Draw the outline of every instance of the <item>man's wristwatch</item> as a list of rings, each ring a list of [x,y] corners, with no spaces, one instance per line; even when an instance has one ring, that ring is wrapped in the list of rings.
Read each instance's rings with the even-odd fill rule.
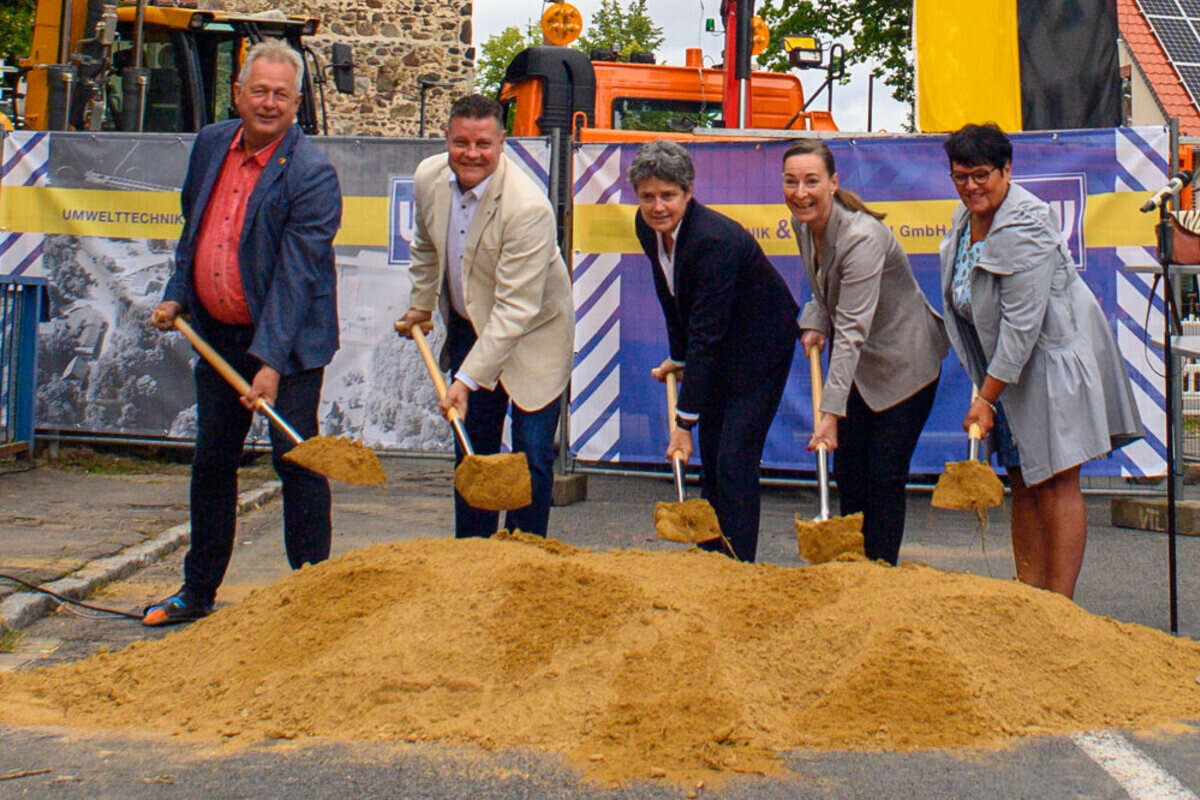
[[[691,431],[698,420],[692,419],[685,419],[677,415],[675,418],[676,427],[682,430]]]

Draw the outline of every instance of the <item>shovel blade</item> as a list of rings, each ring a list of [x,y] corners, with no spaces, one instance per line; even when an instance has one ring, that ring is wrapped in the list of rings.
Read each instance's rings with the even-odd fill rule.
[[[824,520],[810,520],[797,516],[795,523],[799,555],[810,564],[818,564],[830,561],[844,554],[854,554],[865,557],[864,540],[862,532],[863,517],[862,512],[842,517],[837,516]]]
[[[455,487],[466,502],[474,508],[490,511],[512,510],[522,508],[532,503],[531,477],[525,453],[501,453],[488,455],[466,455],[455,470]]]
[[[382,467],[375,453],[360,442],[329,436],[314,436],[303,441],[285,454],[285,459],[300,466],[327,477],[349,483],[364,485],[381,485],[387,480]]]
[[[983,462],[971,460],[957,462],[946,462],[945,470],[935,486],[931,502],[933,507],[957,510],[980,510],[999,506],[1003,503],[1004,486],[990,466]]]
[[[657,502],[654,511],[654,520],[658,538],[681,543],[699,543],[717,540],[721,537],[721,531],[714,509],[706,499],[694,498],[680,502]]]

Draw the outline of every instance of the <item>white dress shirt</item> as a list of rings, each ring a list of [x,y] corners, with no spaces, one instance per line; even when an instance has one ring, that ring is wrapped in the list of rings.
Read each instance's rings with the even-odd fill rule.
[[[670,253],[666,249],[662,232],[656,232],[659,266],[663,273],[668,290],[674,298],[675,292],[674,280],[675,268],[675,258],[678,247],[679,233],[682,223],[681,219],[670,234],[672,242]],[[685,420],[698,420],[698,414],[676,410],[677,416]],[[684,367],[684,362],[670,359],[674,363]]]
[[[491,179],[491,174],[475,186],[465,191],[461,190],[456,177],[452,173],[450,178],[451,202],[447,234],[447,267],[446,271],[450,305],[463,319],[469,319],[466,307],[463,277],[463,258],[469,232],[479,203]],[[460,372],[455,375],[474,392],[478,387],[477,383],[464,373]]]

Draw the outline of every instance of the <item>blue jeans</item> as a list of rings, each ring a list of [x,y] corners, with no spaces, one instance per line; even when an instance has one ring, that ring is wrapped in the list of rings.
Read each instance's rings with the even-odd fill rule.
[[[546,536],[553,489],[554,436],[558,425],[561,396],[539,410],[527,411],[512,403],[512,451],[525,453],[531,474],[532,504],[506,513],[505,528],[542,536]],[[510,398],[499,382],[494,390],[480,388],[470,394],[464,427],[476,454],[486,455],[500,452],[504,421],[510,407]],[[490,536],[498,530],[499,512],[479,510],[471,506],[455,490],[455,534],[457,538]],[[447,345],[452,377],[456,373],[477,339],[471,323],[451,310],[449,316]],[[456,466],[466,454],[455,436]]]
[[[241,405],[237,392],[202,358],[195,367],[198,427],[191,481],[191,543],[184,562],[184,583],[202,602],[211,603],[224,576],[232,554],[236,524],[237,470],[253,414]],[[326,478],[281,458],[295,445],[290,438],[270,426],[273,465],[282,482],[285,545],[290,566],[296,570],[306,563],[317,563],[328,558],[331,546],[331,494]],[[275,409],[304,439],[318,434],[317,413],[324,371],[319,368],[281,377]],[[253,338],[253,328],[209,322],[204,326],[210,344],[249,382],[257,371],[260,363],[246,352]]]

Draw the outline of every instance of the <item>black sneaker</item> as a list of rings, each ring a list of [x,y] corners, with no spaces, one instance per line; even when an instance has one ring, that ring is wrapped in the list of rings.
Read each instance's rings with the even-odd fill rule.
[[[196,620],[208,615],[213,609],[212,603],[203,603],[196,600],[192,592],[185,587],[173,595],[144,609],[142,623],[146,626],[161,626]]]

